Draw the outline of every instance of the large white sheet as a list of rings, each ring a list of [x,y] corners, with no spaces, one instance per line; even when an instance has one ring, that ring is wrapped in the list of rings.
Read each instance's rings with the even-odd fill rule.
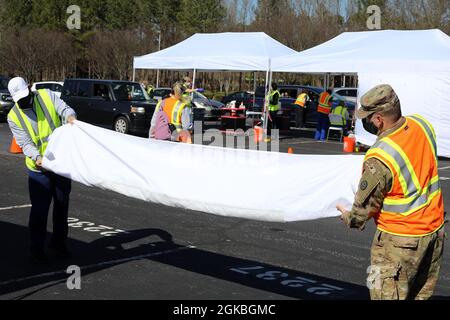
[[[351,155],[328,156],[314,155],[299,155],[243,150],[184,144],[152,140],[125,135],[77,121],[72,125],[66,125],[57,129],[52,135],[43,162],[43,167],[56,173],[89,186],[93,186],[117,192],[135,198],[175,207],[197,210],[220,215],[268,221],[283,222],[315,219],[340,215],[334,206],[338,203],[343,203],[350,207],[356,190],[360,176],[363,157]]]

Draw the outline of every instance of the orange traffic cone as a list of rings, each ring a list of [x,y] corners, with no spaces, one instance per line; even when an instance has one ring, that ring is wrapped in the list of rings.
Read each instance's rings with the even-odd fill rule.
[[[19,154],[23,153],[22,149],[18,146],[14,137],[13,138],[10,145],[9,152],[15,154]]]
[[[293,149],[294,148],[290,147],[288,149],[288,154],[293,154]]]

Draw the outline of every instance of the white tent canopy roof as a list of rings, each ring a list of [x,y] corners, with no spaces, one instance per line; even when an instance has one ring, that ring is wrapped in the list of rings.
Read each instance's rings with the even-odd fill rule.
[[[269,70],[269,59],[281,56],[290,55],[297,52],[296,51],[280,43],[262,32],[253,32],[241,33],[228,33],[196,34],[185,40],[173,46],[157,52],[134,58],[134,69],[156,69],[179,70],[216,70],[239,71],[265,71]]]
[[[430,30],[404,31],[391,30],[360,32],[346,32],[322,44],[307,50],[288,56],[272,59],[272,71],[277,72],[333,73],[350,73],[378,71],[383,70],[387,72],[415,72],[420,71],[433,72],[450,71],[450,38],[439,29]]]

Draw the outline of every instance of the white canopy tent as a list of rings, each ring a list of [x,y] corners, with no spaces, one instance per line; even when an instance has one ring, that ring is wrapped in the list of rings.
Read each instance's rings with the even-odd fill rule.
[[[185,40],[173,46],[157,52],[134,58],[133,69],[148,69],[220,71],[268,71],[270,68],[270,61],[272,58],[296,53],[296,51],[280,43],[262,32],[242,32],[238,33],[228,33],[196,34]]]
[[[450,157],[450,39],[442,30],[397,31],[392,30],[344,33],[329,41],[308,50],[288,56],[272,59],[272,72],[327,73],[352,73],[358,75],[358,96],[360,97],[371,88],[379,84],[387,83],[391,85],[399,96],[404,115],[418,113],[428,119],[433,125],[437,134],[438,152],[440,156]],[[362,127],[361,121],[356,122],[356,135],[357,141],[369,145],[373,144],[376,137],[366,132]]]
[[[196,34],[185,40],[173,46],[157,52],[134,58],[133,69],[133,81],[135,77],[135,69],[193,70],[193,89],[197,71],[259,71],[266,72],[266,88],[269,81],[269,73],[271,66],[271,60],[276,57],[294,54],[296,51],[280,43],[262,32],[240,32],[236,33],[228,33]]]

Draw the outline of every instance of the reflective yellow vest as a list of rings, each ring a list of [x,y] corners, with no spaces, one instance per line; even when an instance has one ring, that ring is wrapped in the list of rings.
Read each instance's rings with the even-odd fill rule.
[[[279,101],[278,104],[270,104],[270,102],[275,95],[278,94],[279,99],[281,95],[279,91],[277,89],[269,94],[269,104],[268,108],[270,112],[279,111],[280,109],[280,105]]]
[[[342,116],[342,122],[330,122],[331,125],[346,126],[347,122],[346,117],[348,114],[347,108],[340,105],[338,106],[332,110],[333,115],[334,114],[337,114]]]
[[[306,105],[306,101],[308,97],[309,96],[305,93],[301,93],[297,98],[295,104],[300,106],[304,108]]]
[[[16,125],[27,133],[41,154],[43,156],[47,147],[49,137],[55,129],[61,126],[61,121],[59,116],[49,94],[45,89],[42,89],[37,91],[34,97],[34,105],[37,118],[38,130],[39,131],[35,132],[28,118],[19,107],[16,103],[8,114],[8,119],[12,120]],[[26,166],[31,170],[38,171],[35,162],[30,158],[26,156]]]

